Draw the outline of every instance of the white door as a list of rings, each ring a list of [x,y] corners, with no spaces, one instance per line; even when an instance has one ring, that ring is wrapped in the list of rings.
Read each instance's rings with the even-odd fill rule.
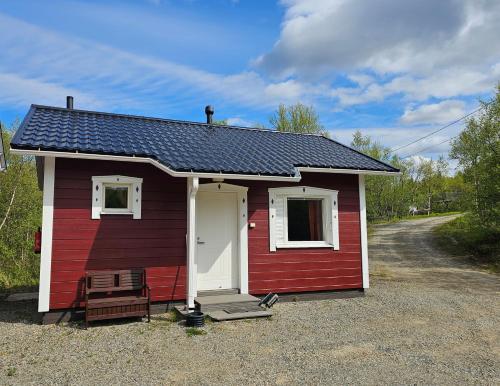
[[[208,290],[238,288],[238,269],[237,262],[238,244],[237,229],[238,225],[237,210],[237,194],[228,192],[207,192],[199,191],[197,195],[196,218],[197,251],[196,255],[198,282],[198,290]]]

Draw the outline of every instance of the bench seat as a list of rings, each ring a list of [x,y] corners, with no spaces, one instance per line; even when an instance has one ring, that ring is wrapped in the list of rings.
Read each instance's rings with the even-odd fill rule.
[[[123,305],[142,304],[148,304],[148,298],[141,296],[126,296],[124,297],[100,298],[88,299],[88,307],[89,309],[106,307]]]
[[[129,317],[141,317],[146,316],[150,322],[150,304],[151,292],[146,280],[146,273],[144,269],[131,269],[127,270],[87,271],[85,277],[85,324],[88,328],[89,321],[104,320],[109,319]]]

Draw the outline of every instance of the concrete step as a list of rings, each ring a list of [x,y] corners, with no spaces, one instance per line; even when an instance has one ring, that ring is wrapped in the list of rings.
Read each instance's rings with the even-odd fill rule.
[[[210,290],[198,291],[198,297],[214,296],[221,295],[226,295],[239,294],[239,289],[222,289],[220,290]]]
[[[200,311],[205,312],[220,310],[228,306],[239,307],[239,308],[252,305],[253,306],[258,306],[260,299],[251,295],[245,294],[233,294],[229,295],[225,295],[205,296],[195,298],[195,303],[197,307]]]

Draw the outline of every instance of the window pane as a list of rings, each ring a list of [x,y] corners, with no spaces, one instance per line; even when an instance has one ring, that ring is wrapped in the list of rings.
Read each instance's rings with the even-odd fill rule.
[[[323,241],[322,199],[314,199],[306,200],[289,198],[287,201],[288,229],[288,241]]]
[[[128,209],[128,187],[105,187],[105,208],[110,209]]]

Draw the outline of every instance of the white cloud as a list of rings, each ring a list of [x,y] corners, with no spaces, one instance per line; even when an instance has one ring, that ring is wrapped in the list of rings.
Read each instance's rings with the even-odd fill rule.
[[[416,107],[407,107],[404,113],[400,119],[400,122],[404,124],[444,124],[458,119],[465,115],[465,104],[463,101],[455,100],[448,100],[433,104],[427,104]]]
[[[486,92],[492,92],[500,76],[500,62],[492,66],[487,67],[485,71],[481,71],[458,69],[450,69],[436,72],[428,77],[418,77],[411,75],[396,76],[392,80],[385,82],[362,83],[357,87],[341,87],[332,89],[330,95],[338,100],[341,106],[347,106],[363,104],[373,102],[381,102],[386,98],[395,95],[402,95],[406,101],[424,101],[430,98],[449,98],[473,95]]]
[[[255,125],[251,122],[247,120],[240,117],[229,117],[231,118],[227,118],[227,123],[228,125],[246,127],[251,127]]]
[[[279,39],[268,53],[262,55],[255,61],[256,65],[279,77],[315,80],[319,83],[324,79],[340,73],[356,83],[357,87],[334,87],[327,93],[343,107],[373,102],[380,103],[390,96],[398,95],[405,101],[424,101],[430,98],[446,99],[491,92],[500,78],[500,40],[496,38],[500,33],[500,2],[484,0],[422,0],[414,2],[405,2],[398,0],[375,0],[366,2],[361,0],[281,0],[286,12]]]
[[[100,103],[92,96],[81,92],[74,88],[70,88],[52,83],[48,83],[38,79],[34,79],[24,78],[12,73],[0,73],[0,85],[1,83],[0,103],[18,106],[25,106],[34,103],[44,103],[54,105],[61,105],[64,100],[64,96],[68,95],[72,95],[89,108],[96,109],[101,107]]]
[[[355,68],[370,67],[380,72],[400,72],[429,73],[438,68],[442,69],[451,65],[477,64],[477,57],[481,57],[483,63],[491,63],[491,59],[497,60],[500,43],[495,37],[500,34],[500,3],[486,0],[442,0],[438,2],[431,0],[422,0],[415,2],[403,2],[399,0],[373,0],[368,2],[360,0],[320,0],[313,2],[305,0],[285,0],[286,13],[280,37],[271,51],[260,58],[259,63],[270,71],[283,74],[328,71],[334,69],[351,71]]]
[[[294,80],[271,82],[267,81],[254,71],[250,71],[229,75],[216,74],[173,62],[131,53],[108,46],[84,40],[66,37],[8,16],[0,14],[0,32],[5,38],[0,41],[2,60],[0,64],[0,73],[15,73],[20,82],[24,79],[25,85],[18,88],[15,100],[49,104],[56,100],[64,100],[64,94],[74,93],[76,106],[83,108],[92,108],[97,105],[110,109],[138,109],[142,111],[157,110],[158,106],[153,103],[161,103],[164,113],[183,106],[197,104],[203,106],[207,98],[211,100],[228,101],[255,108],[273,108],[280,103],[292,103],[301,99],[308,88],[302,83]],[[41,87],[27,87],[28,80],[39,83]],[[11,87],[11,92],[16,92],[16,87]],[[11,77],[11,83],[16,79]]]

